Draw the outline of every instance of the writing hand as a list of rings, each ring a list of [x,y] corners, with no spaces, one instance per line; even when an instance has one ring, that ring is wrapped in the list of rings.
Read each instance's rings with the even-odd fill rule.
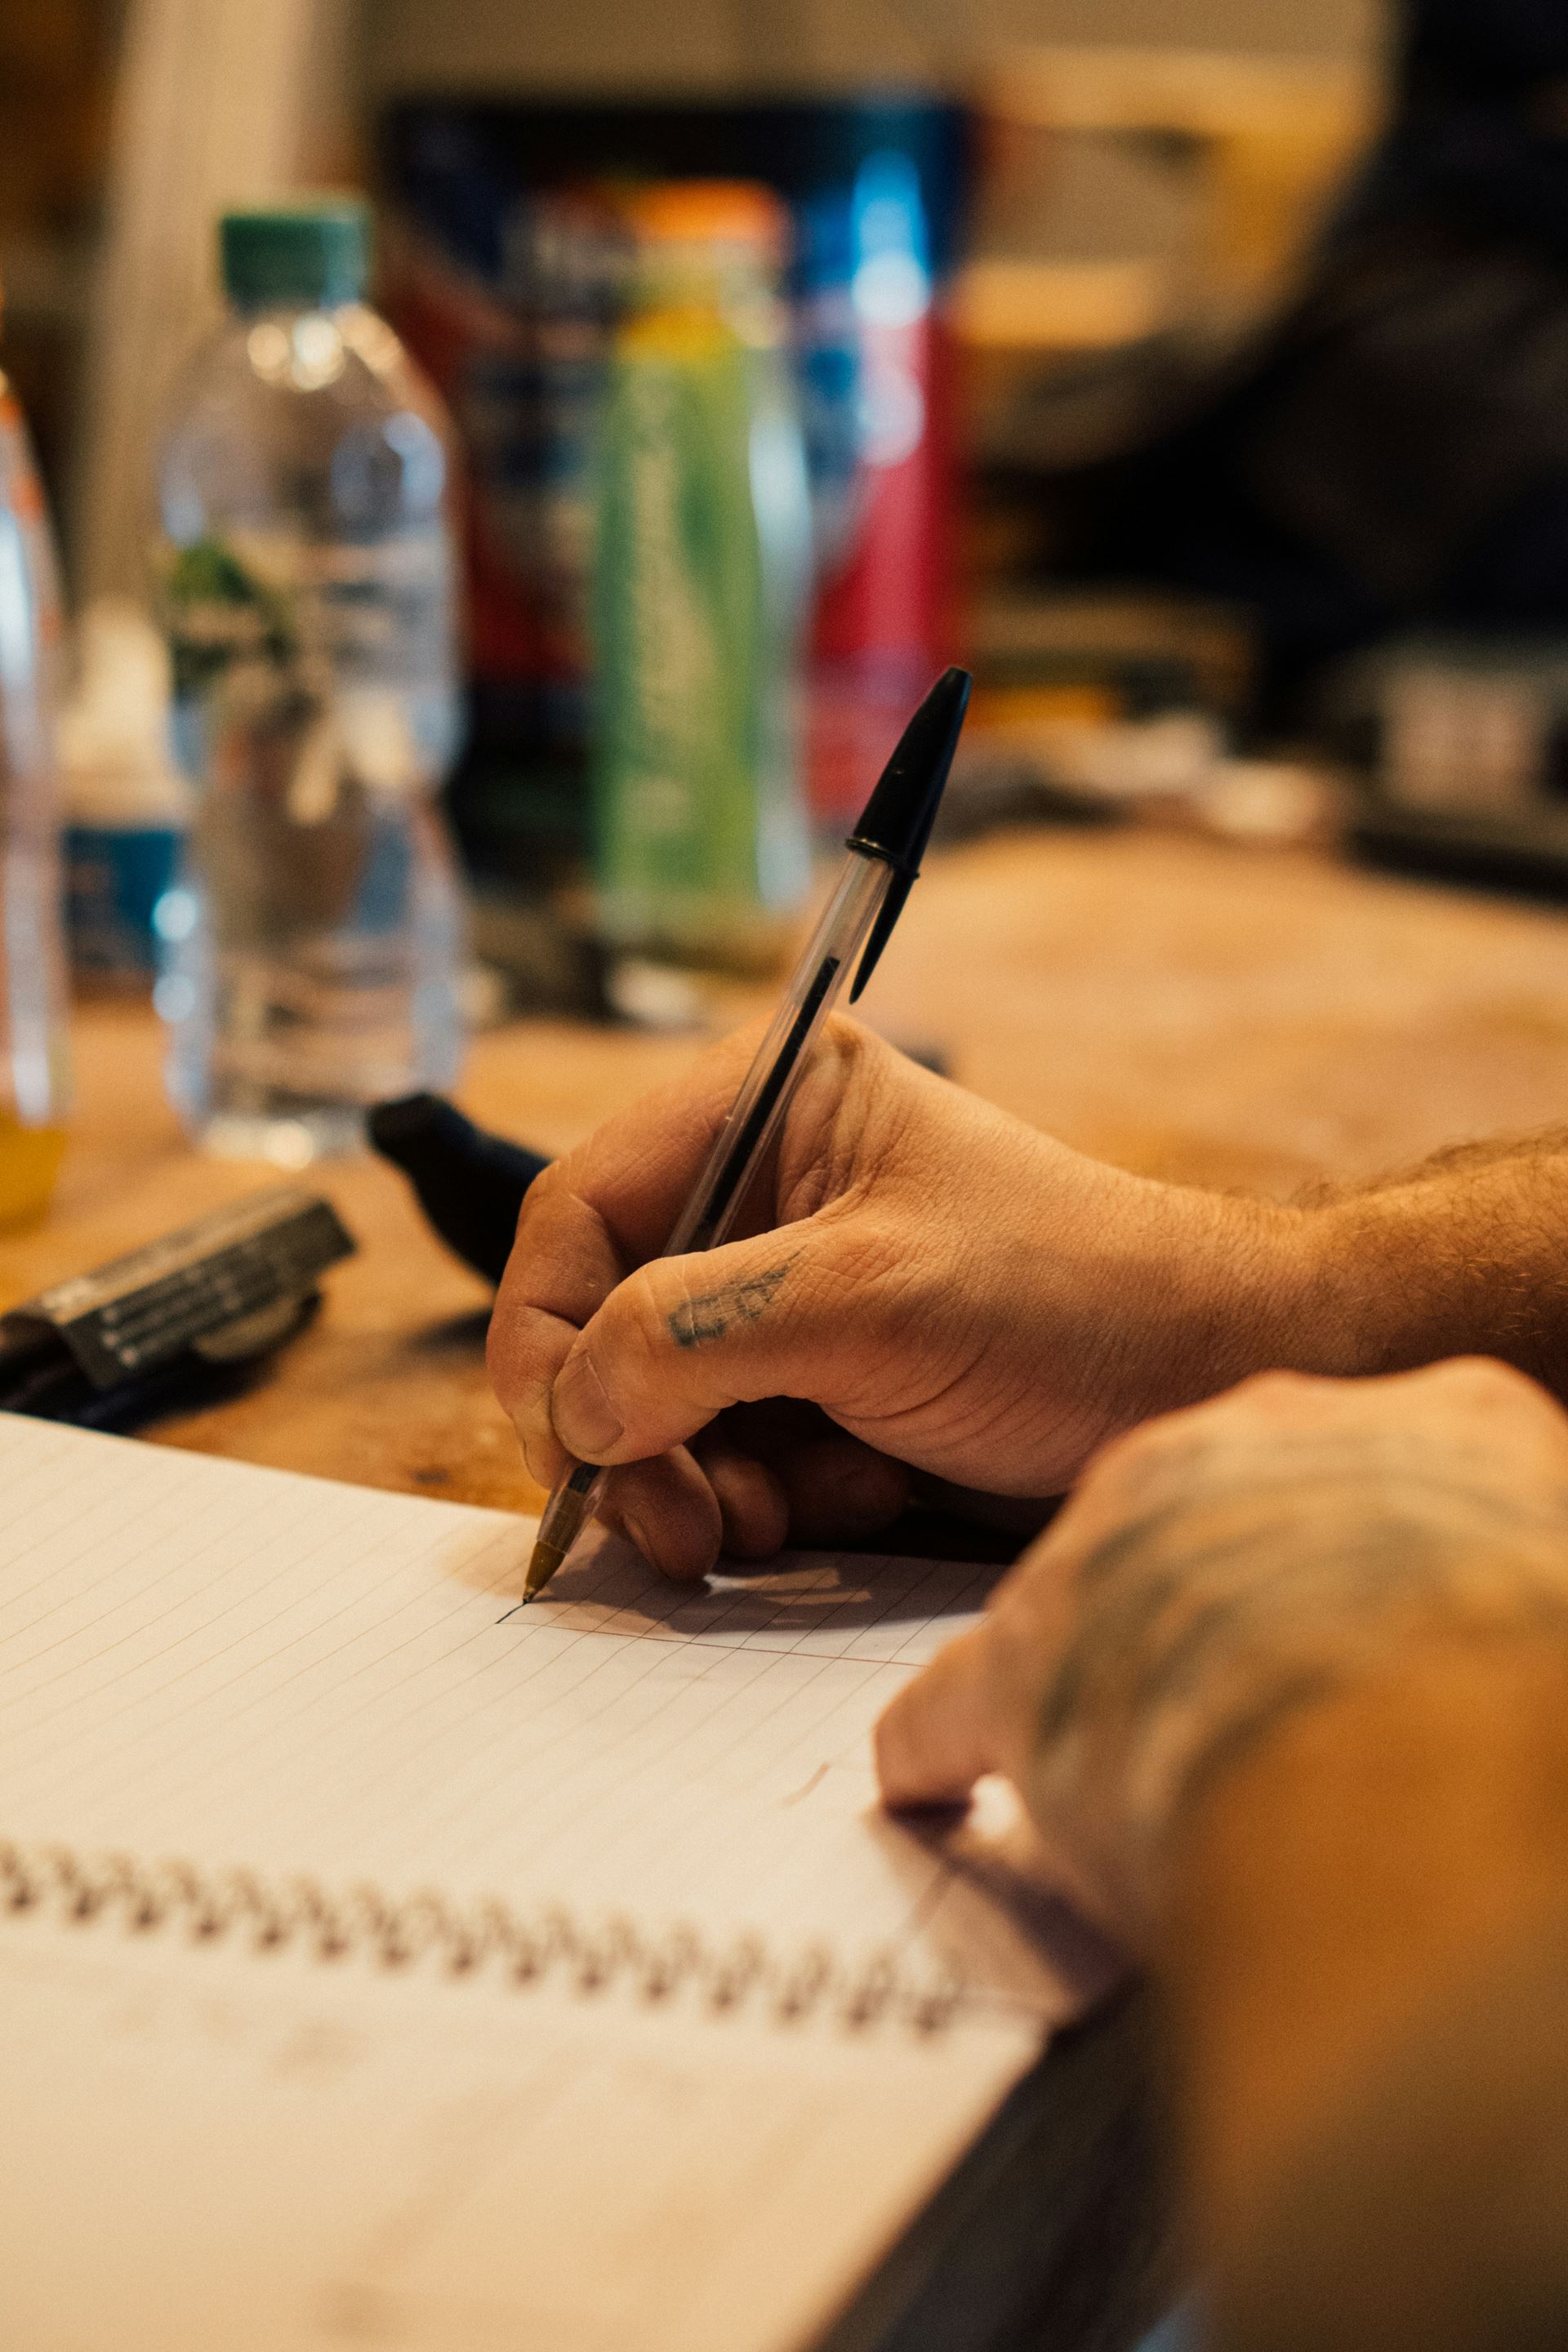
[[[789,1538],[855,1540],[888,1522],[904,1504],[911,1467],[994,1495],[1059,1493],[1097,1443],[1156,1410],[1205,1393],[1288,1347],[1282,1327],[1306,1318],[1294,1213],[1148,1182],[1089,1160],[911,1064],[850,1020],[830,1022],[788,1111],[773,1163],[756,1182],[738,1239],[697,1257],[658,1256],[750,1061],[755,1033],[727,1041],[679,1083],[635,1106],[534,1182],[491,1325],[490,1372],[540,1483],[553,1484],[568,1454],[615,1466],[605,1510],[669,1574],[701,1575],[721,1551],[763,1559]]]

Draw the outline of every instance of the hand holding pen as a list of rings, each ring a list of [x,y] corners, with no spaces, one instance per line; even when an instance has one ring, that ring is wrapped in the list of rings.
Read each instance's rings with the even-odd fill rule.
[[[954,754],[972,686],[967,672],[950,668],[933,688],[908,725],[848,843],[845,869],[797,966],[792,984],[740,1089],[690,1199],[669,1236],[665,1255],[712,1249],[725,1239],[805,1068],[818,1031],[847,982],[852,1003],[868,981],[916,877]],[[525,1580],[525,1602],[543,1590],[576,1540],[603,1491],[604,1469],[578,1461],[558,1482],[546,1507]]]

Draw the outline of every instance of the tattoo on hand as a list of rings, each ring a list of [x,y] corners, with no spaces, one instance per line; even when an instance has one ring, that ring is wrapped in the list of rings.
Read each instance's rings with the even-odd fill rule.
[[[1247,1462],[1234,1484],[1216,1472],[1186,1496],[1152,1496],[1144,1511],[1096,1543],[1079,1567],[1078,1621],[1041,1704],[1033,1780],[1037,1808],[1058,1823],[1131,1921],[1151,1917],[1174,1819],[1222,1773],[1294,1716],[1389,1666],[1428,1633],[1450,1643],[1525,1637],[1568,1646],[1568,1513],[1561,1500],[1521,1501],[1416,1450],[1408,1461],[1394,1447],[1284,1446],[1269,1477]]]
[[[668,1327],[673,1339],[684,1349],[723,1337],[735,1325],[757,1321],[776,1294],[796,1259],[792,1257],[756,1276],[688,1300],[668,1316]]]

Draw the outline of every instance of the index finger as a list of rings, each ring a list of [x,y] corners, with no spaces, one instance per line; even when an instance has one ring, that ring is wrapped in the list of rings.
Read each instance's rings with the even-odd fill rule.
[[[531,1475],[550,1486],[566,1466],[547,1409],[551,1386],[575,1337],[627,1273],[661,1252],[727,1114],[755,1044],[754,1023],[710,1051],[684,1076],[640,1098],[536,1179],[526,1195],[490,1323],[487,1361],[495,1392],[516,1426]]]
[[[593,1136],[555,1165],[569,1192],[599,1217],[627,1270],[663,1252],[754,1055],[766,1022],[753,1021],[710,1047],[675,1080],[644,1094],[601,1126]],[[524,1202],[526,1208],[544,1180],[540,1179]],[[527,1234],[529,1249],[538,1246],[535,1235]],[[525,1238],[525,1224],[520,1223],[519,1242]]]
[[[487,1343],[487,1366],[496,1396],[514,1423],[531,1475],[551,1486],[565,1467],[565,1457],[553,1433],[549,1406],[552,1384],[580,1329],[624,1277],[627,1268],[601,1213],[574,1188],[568,1161],[547,1169],[531,1186],[519,1218],[518,1234],[497,1296]]]

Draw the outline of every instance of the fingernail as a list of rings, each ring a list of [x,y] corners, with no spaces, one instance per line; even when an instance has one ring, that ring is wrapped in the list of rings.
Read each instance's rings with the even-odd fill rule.
[[[595,1460],[616,1444],[623,1433],[623,1426],[609,1402],[596,1371],[585,1350],[580,1349],[569,1355],[554,1383],[551,1399],[551,1418],[563,1445],[581,1457]]]

